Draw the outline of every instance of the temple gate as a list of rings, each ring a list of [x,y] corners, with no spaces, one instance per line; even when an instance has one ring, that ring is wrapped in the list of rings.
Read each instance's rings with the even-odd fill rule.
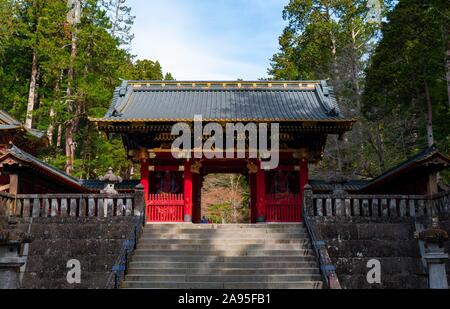
[[[167,81],[126,81],[116,89],[110,111],[101,119],[93,119],[101,130],[108,134],[121,134],[129,158],[141,166],[141,182],[145,189],[147,207],[146,216],[148,222],[200,222],[201,188],[204,176],[210,173],[238,173],[247,176],[251,192],[250,205],[252,223],[277,222],[302,222],[302,211],[303,189],[308,182],[308,165],[318,163],[322,158],[328,134],[342,135],[351,129],[355,121],[345,118],[341,113],[334,97],[332,89],[323,81],[305,82],[301,81],[289,82],[281,81],[259,82],[189,82]],[[182,123],[190,132],[189,140],[192,147],[174,150],[173,144],[180,136],[173,132],[174,125]],[[226,146],[220,145],[229,135],[224,133],[230,124],[245,130],[233,132],[231,144],[228,137]],[[278,157],[277,165],[267,169],[268,153],[271,159]],[[261,140],[261,133],[266,129],[271,140]],[[252,134],[259,137],[257,149],[252,141]],[[199,127],[197,120],[198,116],[203,117]],[[237,145],[246,145],[243,152]],[[208,126],[213,123],[215,130]]]

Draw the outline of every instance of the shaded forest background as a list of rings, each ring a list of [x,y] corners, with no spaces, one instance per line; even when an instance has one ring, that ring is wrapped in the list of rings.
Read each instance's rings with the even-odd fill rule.
[[[125,0],[0,0],[0,107],[24,122],[29,127],[46,131],[50,141],[50,147],[39,155],[42,159],[76,177],[84,179],[97,178],[105,173],[109,166],[126,178],[133,177],[133,168],[127,160],[120,138],[116,137],[108,140],[88,121],[88,117],[103,117],[110,105],[114,88],[120,84],[122,79],[134,79],[169,80],[173,79],[170,73],[164,74],[159,62],[150,60],[135,60],[129,49],[133,38],[132,27],[135,18]]]
[[[450,6],[447,0],[360,1],[356,0],[291,0],[282,13],[288,24],[279,39],[280,51],[272,58],[269,73],[275,79],[297,80],[328,79],[333,87],[341,107],[346,116],[357,118],[358,122],[353,131],[340,140],[336,136],[331,138],[325,154],[325,160],[313,170],[314,176],[327,177],[335,173],[344,175],[350,178],[371,178],[377,176],[429,146],[435,145],[447,155],[450,151],[450,43],[449,36]],[[441,180],[448,182],[450,175],[443,173]]]
[[[326,178],[336,173],[344,174],[351,178],[370,178],[376,176],[428,146],[435,143],[443,153],[450,154],[449,21],[449,6],[446,0],[403,0],[399,1],[357,0],[290,0],[282,14],[287,24],[279,39],[280,50],[270,61],[269,78],[290,80],[327,79],[333,87],[344,113],[359,120],[354,130],[340,139],[336,136],[330,137],[324,161],[313,169],[314,177]],[[133,37],[133,13],[126,0],[0,0],[0,108],[7,111],[31,127],[46,131],[51,141],[50,147],[40,154],[41,158],[79,178],[97,178],[111,166],[125,178],[138,177],[125,155],[120,138],[113,136],[109,141],[88,121],[88,117],[102,117],[108,109],[114,88],[124,79],[174,79],[170,73],[165,74],[158,60],[136,60],[129,49]],[[448,181],[449,176],[444,173],[441,180]]]

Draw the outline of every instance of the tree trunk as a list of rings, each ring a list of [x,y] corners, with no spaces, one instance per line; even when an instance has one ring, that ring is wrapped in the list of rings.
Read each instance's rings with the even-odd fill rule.
[[[58,125],[57,140],[57,148],[60,148],[62,143],[62,125],[60,124]]]
[[[54,128],[53,121],[54,123],[55,112],[53,108],[50,108],[49,114],[50,118],[50,122],[49,126],[47,130],[47,134],[49,141],[49,145],[52,146],[53,144],[53,138]]]
[[[342,158],[341,151],[341,147],[340,143],[339,138],[336,134],[334,137],[335,141],[336,153],[336,164],[337,162],[336,168],[336,172],[341,173],[342,173],[343,169]]]
[[[352,81],[355,93],[355,98],[357,106],[357,112],[359,117],[361,110],[360,88],[360,86],[358,78],[358,63],[357,56],[356,43],[356,39],[357,33],[356,35],[355,29],[352,28],[352,50],[351,54],[352,76]]]
[[[428,146],[430,147],[434,145],[433,121],[433,117],[432,102],[428,83],[426,80],[424,83],[427,106],[426,124],[427,138]]]
[[[71,53],[70,64],[68,71],[67,100],[67,107],[69,115],[73,115],[71,119],[68,120],[66,124],[65,139],[66,167],[65,169],[67,174],[71,175],[73,171],[73,167],[75,156],[75,134],[76,128],[77,116],[76,100],[73,99],[73,90],[75,78],[75,64],[77,56],[77,19],[76,18],[67,21],[73,26],[72,35]],[[73,5],[74,10],[80,10],[80,4],[79,0]],[[80,16],[82,12],[74,11],[74,16]]]
[[[115,13],[115,18],[112,24],[111,36],[112,35],[115,39],[116,32],[118,27],[119,21],[120,5],[119,0],[116,0],[114,7]]]
[[[49,126],[47,130],[47,134],[49,139],[50,146],[53,145],[54,130],[55,128],[54,123],[54,119],[56,115],[55,111],[54,111],[53,107],[51,107],[49,113],[50,118],[50,122]],[[54,92],[58,101],[59,101],[60,95],[60,85],[62,81],[64,72],[65,71],[61,70],[60,76],[55,85]],[[59,137],[59,133],[61,132],[58,132],[58,139]],[[59,144],[58,148],[60,146],[60,142],[59,140]]]
[[[35,105],[36,100],[37,88],[38,66],[38,62],[37,55],[36,51],[33,51],[32,62],[31,74],[29,90],[27,109],[26,119],[25,126],[26,128],[31,129],[33,124],[33,113]]]
[[[377,125],[376,132],[377,153],[379,160],[379,166],[382,173],[386,172],[385,157],[384,142],[382,130],[382,126],[379,122]]]
[[[446,71],[447,83],[448,99],[448,103],[450,107],[450,40],[448,43],[447,56],[446,60],[447,72]],[[449,38],[450,36],[450,30],[449,32]]]
[[[65,170],[67,174],[71,175],[73,171],[73,167],[75,155],[75,146],[74,142],[76,115],[73,114],[76,112],[75,101],[72,97],[72,89],[75,77],[74,68],[75,63],[77,55],[77,39],[76,30],[74,30],[72,34],[71,57],[71,62],[70,67],[68,71],[68,77],[67,96],[68,100],[67,103],[68,113],[73,116],[67,121],[65,139],[66,166]]]

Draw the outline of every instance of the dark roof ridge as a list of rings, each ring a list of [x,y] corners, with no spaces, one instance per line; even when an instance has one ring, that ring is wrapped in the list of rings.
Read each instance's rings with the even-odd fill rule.
[[[40,166],[46,170],[62,178],[76,186],[86,189],[80,182],[80,180],[72,176],[67,174],[63,171],[58,169],[36,157],[28,153],[16,146],[12,144],[8,150],[0,159],[4,158],[5,156],[12,155],[18,159],[30,163],[35,164]]]
[[[396,166],[393,167],[379,176],[375,178],[368,184],[363,188],[365,189],[388,177],[393,175],[397,172],[402,170],[402,169],[406,168],[415,163],[418,163],[436,154],[440,154],[444,157],[450,162],[450,158],[442,154],[439,150],[435,144],[424,149],[415,155],[404,161]]]

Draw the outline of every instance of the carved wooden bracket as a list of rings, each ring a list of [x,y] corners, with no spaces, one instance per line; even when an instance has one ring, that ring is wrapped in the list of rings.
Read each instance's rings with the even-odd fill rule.
[[[191,168],[191,172],[194,174],[200,174],[200,171],[202,167],[202,162],[200,161],[196,161],[192,164]]]
[[[258,171],[258,166],[252,162],[250,161],[248,161],[247,168],[250,174],[256,174]]]

